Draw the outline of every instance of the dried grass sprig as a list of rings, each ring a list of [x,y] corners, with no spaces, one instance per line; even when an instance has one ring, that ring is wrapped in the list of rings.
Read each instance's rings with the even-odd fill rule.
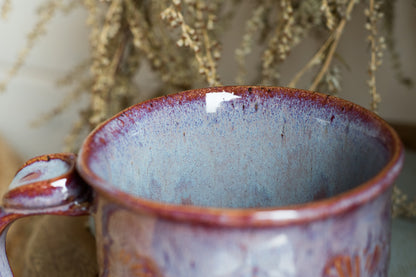
[[[340,92],[341,88],[341,82],[342,78],[340,69],[337,65],[333,65],[326,73],[324,77],[318,85],[317,90],[323,93],[329,94],[332,95],[336,95]]]
[[[321,65],[320,69],[313,80],[308,90],[316,90],[317,86],[319,85],[329,69],[339,42],[342,35],[347,22],[349,19],[357,0],[350,0],[346,8],[343,18],[339,21],[338,25],[334,28],[325,42],[321,46],[311,59],[298,72],[291,80],[288,85],[290,87],[295,87],[303,75],[317,65]]]
[[[166,6],[163,2],[157,2],[151,6],[139,5],[132,0],[126,0],[126,18],[128,26],[133,37],[133,44],[136,49],[136,60],[146,59],[154,72],[159,75],[161,80],[167,91],[171,90],[175,91],[188,89],[192,87],[192,82],[196,80],[200,79],[200,75],[195,75],[193,71],[188,69],[192,67],[192,59],[187,58],[185,54],[185,49],[181,49],[176,46],[175,40],[171,38],[172,35],[170,30],[167,30],[165,23],[161,21],[159,16]]]
[[[161,15],[162,20],[168,23],[171,28],[180,28],[180,37],[176,42],[176,46],[189,48],[193,53],[198,65],[198,72],[204,76],[209,86],[216,86],[220,85],[219,77],[217,71],[217,65],[216,61],[220,58],[219,43],[209,35],[209,31],[212,30],[215,13],[209,12],[204,16],[205,11],[209,11],[206,7],[204,2],[200,1],[188,1],[189,7],[196,12],[194,14],[194,26],[189,25],[183,16],[181,1],[173,0],[171,5],[162,12]]]
[[[342,34],[344,29],[347,22],[350,18],[351,13],[356,3],[356,0],[350,0],[347,6],[346,13],[344,17],[340,21],[338,25],[334,30],[334,35],[333,40],[329,48],[321,68],[316,76],[313,81],[309,88],[309,90],[316,90],[316,89],[318,85],[321,81],[323,77],[326,73],[332,61],[335,51],[336,50]]]
[[[410,200],[409,202],[408,196],[405,194],[395,185],[393,188],[392,203],[392,213],[393,217],[415,218],[416,218],[416,199]]]
[[[296,74],[288,84],[289,87],[296,87],[298,82],[304,74],[310,70],[315,66],[322,63],[322,60],[325,55],[325,53],[333,42],[335,33],[331,33],[327,40],[323,43],[319,49],[314,55]]]
[[[116,81],[116,73],[119,68],[128,39],[126,34],[121,31],[123,12],[123,0],[115,0],[110,3],[108,8],[100,31],[95,33],[95,43],[93,46],[91,71],[94,81],[91,94],[91,116],[89,119],[89,123],[92,129],[115,112],[111,109],[111,92],[115,85]]]
[[[381,11],[381,1],[369,0],[369,5],[367,9],[365,9],[365,14],[367,18],[367,22],[365,27],[369,32],[368,40],[370,44],[370,60],[368,69],[369,79],[367,83],[369,87],[371,98],[370,108],[374,111],[378,111],[378,106],[381,100],[381,97],[376,88],[376,71],[382,65],[383,51],[386,46],[384,37],[379,34],[377,25],[379,21],[383,16],[383,14]]]
[[[278,83],[280,75],[278,71],[278,65],[286,59],[293,45],[293,28],[295,20],[293,16],[293,9],[290,0],[281,0],[279,9],[280,13],[278,13],[279,19],[272,37],[269,41],[268,46],[264,52],[262,58],[262,84],[269,85]]]
[[[81,0],[68,1],[58,0],[47,0],[40,9],[38,21],[29,35],[26,45],[0,85],[0,91],[17,74],[33,45],[45,30],[48,22],[59,11],[67,14],[81,3],[88,13],[87,22],[90,28],[90,40],[91,56],[89,60],[76,66],[68,75],[57,81],[58,85],[73,85],[74,81],[79,82],[60,104],[36,122],[39,124],[62,112],[85,92],[90,96],[88,106],[80,112],[80,116],[66,139],[67,150],[75,151],[85,135],[99,123],[125,107],[134,103],[142,94],[141,84],[136,84],[134,78],[142,68],[149,68],[154,73],[157,85],[148,97],[203,86],[213,86],[221,84],[218,66],[221,56],[221,35],[236,13],[237,7],[244,1],[202,0],[166,0],[154,1],[120,0],[109,1]],[[338,46],[346,25],[359,0],[316,0],[306,1],[284,0],[256,0],[251,17],[246,20],[245,29],[240,46],[235,51],[238,69],[236,79],[239,84],[247,83],[246,60],[256,46],[263,51],[255,66],[260,67],[256,76],[249,76],[258,84],[279,85],[281,73],[293,48],[307,37],[315,36],[323,42],[317,51],[298,71],[288,85],[295,88],[306,73],[315,70],[309,89],[336,95],[341,89],[341,75],[338,64],[334,62]],[[369,70],[369,85],[372,98],[371,109],[376,110],[380,99],[376,87],[376,70],[380,65],[385,44],[390,51],[397,78],[404,84],[411,85],[411,80],[403,73],[393,39],[393,3],[386,0],[365,0],[368,6],[366,10],[368,37],[370,47]],[[401,215],[416,217],[416,201],[405,201],[400,197],[394,200],[396,212]],[[5,0],[1,8],[2,16],[7,15],[11,0]],[[382,38],[378,29],[382,20],[385,24],[386,40]]]
[[[331,9],[329,6],[328,0],[322,0],[321,6],[321,10],[323,14],[325,17],[326,22],[326,27],[332,32],[335,26],[335,20],[336,22],[335,16],[331,10]]]

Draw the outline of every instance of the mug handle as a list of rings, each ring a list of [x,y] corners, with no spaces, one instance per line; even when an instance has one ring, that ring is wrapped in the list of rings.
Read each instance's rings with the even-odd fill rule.
[[[13,276],[13,273],[8,262],[6,251],[6,235],[10,224],[17,219],[32,215],[39,215],[43,214],[56,215],[78,216],[90,214],[90,205],[92,197],[92,190],[82,179],[77,172],[75,167],[76,159],[76,155],[71,153],[61,153],[55,154],[45,155],[33,158],[26,162],[19,170],[9,186],[9,189],[3,197],[3,202],[0,208],[0,276],[5,277]]]

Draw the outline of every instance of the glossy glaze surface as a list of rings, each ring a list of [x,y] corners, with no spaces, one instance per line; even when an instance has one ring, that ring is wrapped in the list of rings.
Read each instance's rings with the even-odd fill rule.
[[[256,94],[220,92],[211,92],[192,101],[170,101],[161,99],[144,115],[140,109],[131,109],[128,117],[123,115],[108,123],[94,138],[100,146],[96,148],[94,160],[90,163],[91,169],[111,185],[131,195],[167,203],[226,208],[274,207],[304,203],[333,196],[351,189],[375,176],[388,160],[388,151],[377,151],[382,145],[380,130],[369,129],[361,120],[353,118],[351,114],[340,111],[329,103],[320,107],[311,99],[301,99],[278,96],[263,98]],[[122,132],[112,132],[122,128]]]
[[[60,154],[53,154],[36,157],[26,162],[16,174],[9,187],[9,191],[3,196],[3,207],[8,209],[29,210],[44,209],[68,204],[76,200],[80,202],[86,200],[89,189],[84,182],[79,176],[75,169],[76,156],[73,154],[64,153]]]
[[[91,189],[80,177],[78,173],[75,169],[76,155],[69,153],[61,153],[55,154],[45,155],[33,158],[26,162],[16,174],[9,187],[9,191],[3,196],[2,203],[0,210],[0,276],[5,277],[11,277],[13,274],[8,262],[5,245],[7,232],[11,223],[20,218],[32,215],[45,215],[43,214],[74,216],[86,215],[90,213],[91,193]]]
[[[300,224],[277,227],[240,228],[220,227],[215,225],[193,224],[168,220],[146,214],[140,214],[124,208],[102,197],[98,197],[98,207],[96,216],[98,260],[102,276],[138,276],[191,277],[195,276],[248,277],[284,276],[365,277],[386,276],[389,254],[390,229],[386,226],[390,224],[389,190],[376,200],[365,206],[340,216],[305,224]]]
[[[146,102],[135,106],[121,113],[98,128],[87,138],[80,152],[77,166],[81,174],[95,189],[97,245],[101,276],[356,276],[386,276],[389,254],[391,217],[390,212],[391,187],[401,168],[403,155],[400,141],[392,129],[377,116],[351,103],[332,97],[293,89],[249,87],[227,87],[191,91]]]

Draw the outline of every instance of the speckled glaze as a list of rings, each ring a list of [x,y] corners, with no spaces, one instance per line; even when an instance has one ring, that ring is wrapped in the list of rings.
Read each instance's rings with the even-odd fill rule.
[[[376,115],[356,105],[338,98],[301,90],[275,87],[219,87],[188,91],[151,100],[134,106],[120,113],[102,124],[87,137],[79,153],[76,165],[77,173],[92,187],[94,194],[90,211],[95,219],[98,261],[100,276],[152,276],[175,277],[315,276],[340,277],[387,276],[390,249],[391,199],[392,185],[402,166],[403,150],[399,138],[392,128]],[[54,196],[52,200],[21,201],[20,195],[27,196],[28,186],[34,186],[33,182],[25,182],[32,170],[26,166],[4,200],[4,207],[39,209],[43,205],[66,205],[78,197],[63,198]],[[54,171],[64,173],[67,167],[59,162],[40,170],[43,179],[50,179]],[[86,185],[79,181],[77,186],[64,187],[70,195],[89,195]],[[32,194],[44,196],[43,187]],[[46,166],[36,163],[35,171]]]

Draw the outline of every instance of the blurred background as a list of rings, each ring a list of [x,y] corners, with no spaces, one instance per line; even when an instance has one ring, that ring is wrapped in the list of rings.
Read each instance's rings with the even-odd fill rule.
[[[82,7],[78,7],[68,14],[58,13],[46,26],[46,32],[34,45],[19,73],[9,83],[6,90],[0,94],[0,135],[25,159],[39,154],[62,151],[63,139],[68,133],[73,123],[78,117],[78,111],[87,104],[89,98],[83,98],[72,105],[61,114],[35,128],[31,123],[55,107],[64,99],[71,87],[61,87],[56,85],[56,81],[87,57],[89,53],[89,29],[86,24],[87,13]],[[369,108],[370,99],[366,82],[369,50],[366,31],[363,27],[365,23],[364,11],[358,6],[354,11],[341,39],[338,52],[349,65],[342,73],[342,91],[339,96]],[[37,21],[36,9],[41,1],[18,1],[12,1],[12,8],[5,19],[0,19],[0,81],[4,78],[6,73],[16,60],[19,53],[26,43],[27,35]],[[416,126],[416,88],[406,88],[394,78],[388,54],[386,52],[383,63],[377,72],[377,88],[382,98],[378,113],[389,122]],[[416,32],[416,11],[414,1],[396,1],[396,20],[394,34],[404,73],[415,79],[416,75]],[[243,5],[234,20],[230,29],[224,34],[222,56],[218,70],[223,84],[234,84],[235,73],[238,68],[234,56],[234,50],[240,44],[243,31],[244,21],[253,11]],[[285,64],[285,70],[281,72],[283,82],[293,76],[316,51],[321,43],[311,38],[296,46]],[[141,88],[142,99],[146,99],[146,87],[152,88],[158,80],[150,73],[142,70],[136,84]],[[248,73],[253,72],[258,69],[252,66]],[[297,87],[303,88],[300,82]]]

